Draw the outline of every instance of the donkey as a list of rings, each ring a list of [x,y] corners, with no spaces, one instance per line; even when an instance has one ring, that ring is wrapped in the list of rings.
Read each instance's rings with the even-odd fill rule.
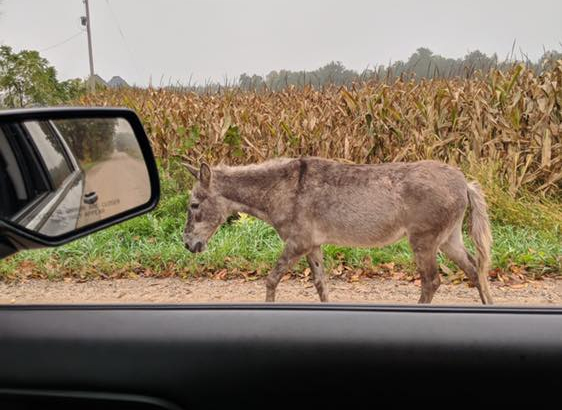
[[[208,241],[221,224],[233,213],[242,212],[252,215],[272,225],[284,241],[284,249],[276,265],[266,278],[266,302],[274,302],[277,285],[285,272],[293,266],[301,257],[306,256],[320,300],[326,303],[329,299],[323,265],[322,244],[335,244],[343,246],[379,247],[391,244],[406,236],[414,253],[416,265],[421,277],[421,296],[418,303],[430,303],[440,284],[436,255],[439,249],[463,270],[479,293],[483,304],[493,304],[487,280],[492,240],[486,202],[478,183],[468,183],[460,170],[436,161],[366,165],[345,164],[316,157],[297,158],[280,158],[249,166],[218,166],[212,168],[204,162],[199,168],[185,164],[197,181],[192,191],[183,238],[186,248],[192,252],[203,252]],[[462,232],[463,218],[469,203],[472,210],[469,230],[476,247],[476,261],[467,251],[463,243]]]

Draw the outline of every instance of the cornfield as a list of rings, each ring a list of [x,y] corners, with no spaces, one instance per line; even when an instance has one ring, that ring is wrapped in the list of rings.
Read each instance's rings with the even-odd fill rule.
[[[399,78],[393,83],[369,82],[348,87],[330,87],[320,90],[309,88],[289,88],[283,91],[248,92],[233,88],[211,94],[200,94],[162,89],[142,89],[134,88],[102,91],[82,98],[80,104],[102,106],[128,106],[139,114],[151,139],[156,156],[164,163],[178,157],[193,162],[204,160],[213,164],[222,163],[236,164],[258,162],[271,157],[313,155],[360,163],[371,163],[435,159],[458,165],[472,161],[498,164],[499,177],[508,184],[510,193],[515,196],[521,189],[559,197],[562,184],[562,59],[539,75],[519,64],[506,72],[495,70],[467,79],[404,80]]]

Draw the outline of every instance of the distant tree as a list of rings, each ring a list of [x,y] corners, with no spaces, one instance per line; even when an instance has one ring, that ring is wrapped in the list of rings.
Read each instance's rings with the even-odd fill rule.
[[[358,78],[358,74],[352,70],[346,69],[344,65],[340,62],[335,62],[333,61],[315,71],[316,75],[320,78],[321,83],[324,85],[330,84],[339,85],[348,85],[352,82]]]
[[[497,54],[490,56],[477,50],[468,53],[462,58],[458,59],[448,58],[434,53],[427,48],[418,48],[409,58],[406,62],[398,61],[391,65],[384,71],[384,75],[389,76],[414,75],[416,79],[427,78],[438,78],[469,77],[473,75],[478,71],[485,72],[494,67],[502,69],[507,69],[511,66],[511,62],[504,65],[499,65]]]
[[[239,78],[238,84],[241,89],[249,91],[256,91],[264,86],[264,81],[262,77],[258,75],[254,75],[250,76],[247,74],[243,73]]]
[[[301,87],[308,86],[319,88],[331,85],[342,86],[348,86],[355,82],[374,80],[394,81],[397,77],[421,79],[426,78],[438,78],[471,77],[480,72],[487,72],[493,68],[505,71],[510,69],[516,61],[511,60],[499,61],[497,54],[488,55],[478,50],[471,51],[461,58],[448,58],[432,52],[429,48],[420,47],[405,61],[400,60],[385,66],[380,66],[360,72],[348,69],[340,62],[333,61],[313,71],[293,71],[284,69],[271,71],[264,77],[244,73],[239,78],[238,85],[242,90],[254,91],[266,86],[269,90],[280,91],[289,86]],[[562,53],[557,51],[547,51],[535,64],[525,57],[527,66],[540,72],[554,61],[562,59]],[[214,83],[205,86],[204,91],[218,89]],[[200,92],[199,88],[194,88],[195,92]]]
[[[24,50],[18,53],[13,52],[12,48],[8,46],[0,46],[0,103],[10,108],[19,107],[26,107],[32,105],[53,105],[60,104],[75,98],[86,90],[81,80],[76,79],[59,82],[55,68],[36,51]]]
[[[465,76],[470,76],[477,71],[487,71],[494,66],[497,65],[497,55],[490,57],[476,49],[475,51],[468,53],[464,58],[462,62]]]
[[[562,52],[560,52],[553,50],[549,50],[551,51],[545,51],[537,63],[536,66],[537,71],[541,71],[545,68],[554,63],[555,61],[562,60]]]

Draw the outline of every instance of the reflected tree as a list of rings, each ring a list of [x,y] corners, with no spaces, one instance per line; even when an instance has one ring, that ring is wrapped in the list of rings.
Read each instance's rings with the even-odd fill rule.
[[[100,118],[100,119],[93,118],[87,119],[58,120],[54,122],[57,128],[77,158],[80,160],[81,164],[97,162],[108,158],[113,152],[115,148],[115,143],[117,119]]]

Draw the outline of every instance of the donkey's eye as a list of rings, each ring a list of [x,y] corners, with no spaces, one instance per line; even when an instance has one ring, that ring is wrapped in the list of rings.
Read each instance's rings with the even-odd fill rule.
[[[199,205],[200,204],[194,203],[192,204],[191,205],[191,209],[198,209]]]

